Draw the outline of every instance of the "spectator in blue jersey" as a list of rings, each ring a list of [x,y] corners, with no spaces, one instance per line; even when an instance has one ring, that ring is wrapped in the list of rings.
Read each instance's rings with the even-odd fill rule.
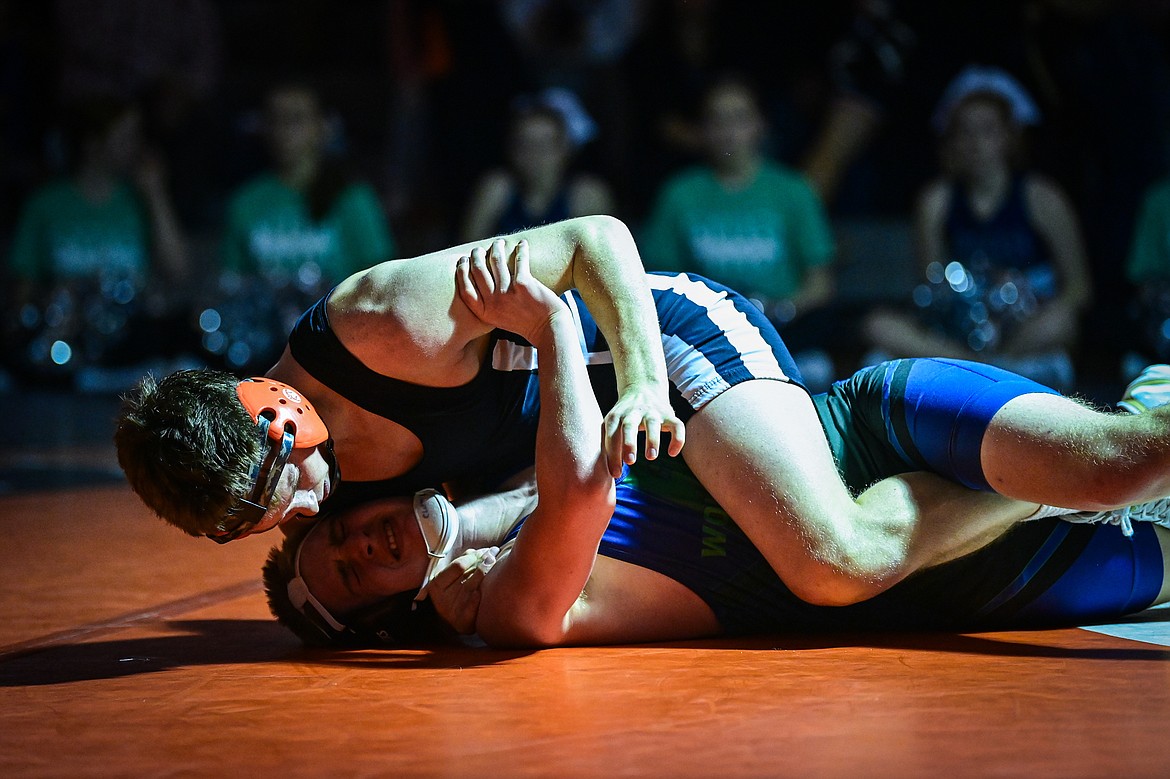
[[[972,65],[959,74],[945,90],[932,122],[942,141],[942,174],[923,189],[916,208],[916,254],[923,281],[906,307],[875,310],[865,325],[866,334],[880,357],[941,356],[987,361],[1067,391],[1074,383],[1073,350],[1077,342],[1079,321],[1092,296],[1086,252],[1077,215],[1065,193],[1051,180],[1027,168],[1023,156],[1023,129],[1039,121],[1039,112],[1028,93],[1011,75],[999,69]]]
[[[595,126],[575,95],[567,89],[551,88],[533,96],[525,96],[516,101],[511,115],[507,140],[507,166],[487,173],[479,182],[468,206],[462,229],[462,239],[468,241],[490,235],[503,235],[573,217],[613,213],[613,197],[608,185],[598,177],[572,169],[573,161],[579,149],[594,136]]]

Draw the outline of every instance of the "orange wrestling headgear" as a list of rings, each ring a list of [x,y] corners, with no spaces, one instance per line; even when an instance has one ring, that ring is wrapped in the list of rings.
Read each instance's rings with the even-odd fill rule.
[[[237,395],[244,408],[256,423],[267,446],[264,454],[251,471],[253,486],[247,498],[240,498],[219,527],[220,532],[209,536],[219,544],[249,535],[268,511],[280,476],[293,449],[313,448],[325,442],[333,480],[337,482],[337,465],[328,431],[324,421],[304,396],[287,384],[264,377],[254,377],[240,382],[236,388]],[[238,519],[229,525],[230,518]]]

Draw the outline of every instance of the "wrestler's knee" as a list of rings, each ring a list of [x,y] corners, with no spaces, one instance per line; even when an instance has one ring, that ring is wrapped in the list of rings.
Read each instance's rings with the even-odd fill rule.
[[[815,606],[840,607],[856,604],[876,596],[890,587],[895,581],[887,571],[866,572],[854,569],[848,570],[829,563],[810,559],[796,566],[796,570],[783,577],[786,585],[795,596]]]
[[[823,606],[847,606],[869,599],[883,592],[904,577],[907,568],[908,548],[905,538],[909,535],[888,532],[888,528],[879,531],[858,525],[850,533],[808,548],[808,553],[786,560],[781,577],[794,595],[814,605]]]

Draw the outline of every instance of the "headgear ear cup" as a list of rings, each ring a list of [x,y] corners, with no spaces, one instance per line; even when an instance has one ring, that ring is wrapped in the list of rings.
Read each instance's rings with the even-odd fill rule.
[[[294,448],[312,448],[328,440],[329,434],[324,421],[306,398],[289,385],[264,377],[254,377],[240,382],[236,388],[237,395],[245,409],[254,420],[258,421],[261,416],[268,416],[272,422],[268,428],[268,437],[280,442],[287,426],[291,425],[294,431]]]
[[[340,478],[339,468],[325,422],[305,397],[289,385],[264,377],[241,380],[236,386],[237,397],[268,443],[268,451],[252,469],[253,486],[246,496],[239,496],[225,519],[218,524],[218,532],[208,532],[208,536],[220,544],[251,534],[253,528],[261,522],[269,508],[283,469],[294,449],[311,449],[324,444],[324,455],[329,465],[331,482],[336,485]]]
[[[437,490],[427,488],[417,492],[413,499],[413,511],[427,549],[429,562],[422,586],[415,599],[420,601],[425,598],[427,586],[437,572],[438,566],[452,550],[458,535],[460,521],[458,510]]]

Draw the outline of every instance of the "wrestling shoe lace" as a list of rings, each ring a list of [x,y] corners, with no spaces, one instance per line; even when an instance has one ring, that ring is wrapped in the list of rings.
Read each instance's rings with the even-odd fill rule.
[[[1156,500],[1112,510],[1097,512],[1075,512],[1060,517],[1066,521],[1077,523],[1092,523],[1119,525],[1126,538],[1133,535],[1132,521],[1150,522],[1163,527],[1170,528],[1170,497],[1164,497]]]
[[[1118,403],[1118,407],[1130,413],[1136,414],[1145,412],[1153,408],[1170,403],[1170,364],[1153,364],[1148,366],[1128,385],[1122,398]]]

